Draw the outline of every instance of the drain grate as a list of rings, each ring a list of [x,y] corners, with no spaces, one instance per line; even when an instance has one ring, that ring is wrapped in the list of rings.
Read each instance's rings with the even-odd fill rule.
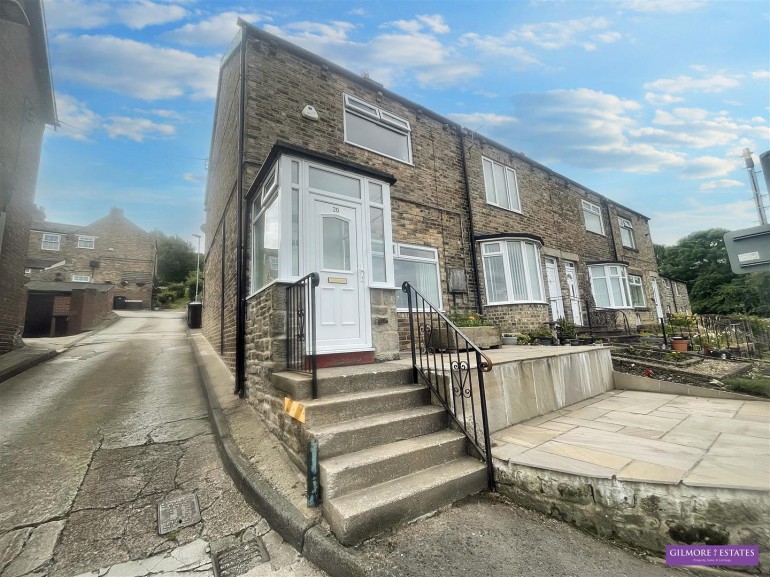
[[[197,498],[196,494],[188,494],[161,502],[158,505],[158,529],[159,535],[163,535],[172,531],[195,524],[201,521],[200,507]]]
[[[251,569],[260,564],[267,562],[270,558],[265,545],[261,538],[257,537],[233,547],[228,548],[218,552],[213,555],[213,563],[214,573],[216,577],[234,577],[245,574]]]

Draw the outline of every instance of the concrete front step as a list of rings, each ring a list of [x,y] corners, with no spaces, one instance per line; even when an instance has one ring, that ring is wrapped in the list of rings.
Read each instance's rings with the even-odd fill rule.
[[[426,386],[416,385],[401,385],[396,387],[364,391],[324,397],[304,402],[306,427],[312,428],[328,424],[341,422],[377,414],[382,414],[425,405],[429,400],[429,390]]]
[[[414,473],[418,471],[457,459],[466,455],[466,439],[463,434],[449,429],[437,432],[323,460],[320,463],[320,478],[326,500]]]
[[[324,501],[323,510],[333,532],[343,545],[354,545],[389,527],[411,520],[447,505],[460,498],[483,490],[486,486],[486,469],[484,464],[471,457],[464,457],[407,476]]]
[[[318,398],[322,397],[362,391],[393,387],[412,383],[412,368],[399,363],[374,363],[376,364],[319,369],[317,373]],[[311,399],[311,378],[308,374],[285,371],[271,374],[271,384],[293,399]]]
[[[366,417],[306,429],[307,437],[318,440],[319,460],[327,459],[338,455],[360,451],[365,449],[431,433],[448,428],[448,418],[444,408],[430,405]]]

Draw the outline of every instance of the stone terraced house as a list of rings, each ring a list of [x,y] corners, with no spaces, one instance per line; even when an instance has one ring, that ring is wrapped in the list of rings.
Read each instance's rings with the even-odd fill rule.
[[[212,137],[206,200],[206,293],[203,320],[204,333],[243,384],[257,387],[268,372],[283,366],[282,311],[275,294],[309,272],[319,272],[317,344],[319,355],[338,355],[337,364],[395,359],[408,347],[402,281],[409,280],[434,304],[446,311],[479,311],[507,332],[528,331],[563,317],[579,326],[587,324],[587,306],[616,311],[632,326],[654,325],[668,312],[690,310],[685,285],[659,277],[647,217],[553,171],[522,154],[472,132],[446,118],[299,47],[240,21],[241,33],[222,62]]]
[[[553,347],[561,358],[532,361],[514,380],[506,377],[511,364],[492,369],[492,361],[449,362],[448,347],[427,345],[434,332],[423,309],[417,315],[419,353],[411,350],[409,312],[402,285],[407,280],[435,307],[447,312],[480,312],[506,332],[521,332],[544,327],[562,317],[582,326],[597,312],[633,326],[656,325],[663,315],[666,291],[674,285],[679,309],[688,307],[683,285],[664,281],[658,273],[647,218],[517,153],[305,50],[240,21],[240,34],[222,61],[212,135],[206,198],[206,245],[203,333],[235,376],[235,390],[250,402],[299,468],[308,471],[309,502],[320,504],[332,531],[344,545],[358,543],[386,527],[415,518],[495,484],[489,432],[542,413],[522,414],[526,404],[515,391],[560,390],[552,410],[613,388],[610,352],[604,347]],[[312,274],[317,274],[315,340],[316,377],[302,373],[307,368],[306,311],[286,289]],[[414,355],[435,365],[427,370],[396,360]],[[489,397],[483,397],[481,373],[486,371]],[[530,395],[530,402],[540,410],[543,400]]]

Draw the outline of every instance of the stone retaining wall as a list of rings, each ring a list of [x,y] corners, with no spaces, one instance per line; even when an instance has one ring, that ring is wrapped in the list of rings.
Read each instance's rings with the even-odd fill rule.
[[[770,492],[700,487],[621,481],[611,478],[593,478],[524,466],[493,458],[498,491],[519,504],[567,522],[603,538],[614,538],[663,554],[667,544],[758,544],[760,549],[761,574],[770,573],[770,527]]]

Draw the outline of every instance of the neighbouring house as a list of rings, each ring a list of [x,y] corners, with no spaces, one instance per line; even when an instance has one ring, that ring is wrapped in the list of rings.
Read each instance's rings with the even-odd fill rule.
[[[51,77],[42,0],[1,1],[0,20],[0,98],[0,162],[0,355],[21,345],[20,335],[23,323],[25,284],[24,265],[34,208],[34,202],[43,135],[45,125],[58,126],[53,88]]]
[[[316,441],[325,496],[322,505],[335,535],[345,544],[353,543],[394,522],[415,517],[481,487],[491,476],[454,454],[444,464],[434,433],[449,426],[447,414],[430,406],[412,371],[397,363],[352,370],[351,365],[390,361],[411,354],[408,307],[402,284],[407,280],[434,306],[448,312],[478,312],[493,320],[505,333],[542,329],[562,317],[583,328],[598,310],[623,327],[656,326],[664,313],[663,291],[670,286],[658,273],[647,217],[403,97],[299,47],[239,20],[240,32],[221,65],[212,135],[206,197],[206,245],[203,333],[235,375],[236,390],[258,409],[267,427],[283,442],[289,456],[303,469],[311,439]],[[320,277],[316,293],[316,361],[320,367],[345,367],[324,372],[313,385],[287,372],[287,317],[293,321],[300,344],[312,333],[303,331],[306,309],[287,298],[286,288],[314,272]],[[415,449],[391,470],[389,460],[382,474],[371,474],[386,457],[396,463],[402,456],[403,440]],[[435,482],[443,503],[418,492]],[[372,486],[386,481],[399,484],[399,499],[386,500],[397,489]],[[410,485],[403,479],[422,467],[420,481]],[[355,475],[356,493],[342,478]],[[457,362],[452,371],[469,371],[469,365]],[[439,476],[426,469],[435,465],[445,467]],[[458,385],[452,394],[463,396],[467,390]],[[611,375],[611,365],[605,363],[602,374]]]
[[[24,269],[28,282],[28,301],[25,325],[25,336],[39,334],[46,325],[46,317],[52,334],[64,331],[65,319],[70,316],[62,303],[69,302],[64,297],[74,289],[94,289],[110,301],[103,316],[113,308],[128,308],[143,309],[151,307],[153,283],[156,266],[156,243],[152,236],[124,216],[123,209],[112,208],[108,215],[84,226],[42,221],[32,223]],[[70,324],[69,334],[91,327],[94,322]],[[93,306],[101,311],[105,308],[101,301]],[[55,317],[60,318],[58,330]]]

